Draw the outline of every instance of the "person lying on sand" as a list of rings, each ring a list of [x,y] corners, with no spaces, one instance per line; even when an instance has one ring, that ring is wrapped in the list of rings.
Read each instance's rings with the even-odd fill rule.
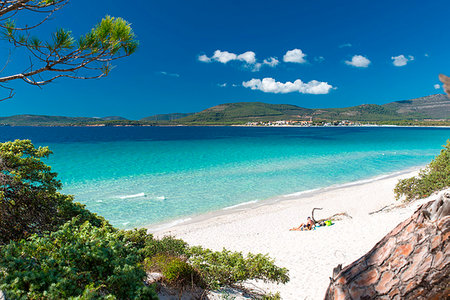
[[[296,227],[290,229],[290,231],[300,231],[311,230],[313,229],[315,225],[310,216],[309,218],[308,216],[306,224],[304,223],[300,224],[300,226]]]

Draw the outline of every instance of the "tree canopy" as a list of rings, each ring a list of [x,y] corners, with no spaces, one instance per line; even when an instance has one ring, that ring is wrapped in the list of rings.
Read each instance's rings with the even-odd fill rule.
[[[81,221],[88,221],[98,226],[107,221],[84,209],[83,205],[73,202],[73,197],[57,192],[61,187],[61,182],[56,178],[57,174],[41,160],[53,153],[46,147],[37,148],[28,140],[17,140],[13,142],[0,143],[0,245],[7,243],[11,240],[19,240],[33,234],[54,230],[74,216],[81,215]]]
[[[66,5],[69,0],[0,0],[0,27],[2,31],[3,39],[15,48],[24,48],[29,54],[30,65],[21,72],[5,75],[1,74],[5,67],[0,70],[0,87],[9,90],[5,97],[0,96],[0,101],[14,97],[14,89],[4,84],[10,81],[20,79],[31,85],[43,86],[59,78],[86,79],[100,78],[107,75],[111,69],[111,61],[128,56],[136,51],[138,42],[130,24],[123,19],[109,16],[105,17],[87,33],[77,38],[73,36],[71,31],[61,28],[56,30],[47,40],[43,40],[32,34],[39,25],[48,20],[51,15]],[[42,15],[42,18],[34,25],[22,27],[16,23],[23,11],[27,11]]]

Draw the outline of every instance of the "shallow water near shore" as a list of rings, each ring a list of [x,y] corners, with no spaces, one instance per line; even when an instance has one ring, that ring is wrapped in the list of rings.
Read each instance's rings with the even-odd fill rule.
[[[59,175],[64,185],[63,193],[74,194],[77,201],[86,204],[89,209],[105,217],[120,228],[129,228],[164,222],[173,222],[203,213],[236,206],[246,202],[252,203],[275,197],[369,178],[426,164],[438,153],[450,135],[450,128],[394,128],[373,127],[291,128],[201,127],[105,127],[97,128],[75,127],[0,127],[0,140],[4,141],[19,138],[29,138],[37,145],[47,145],[55,152],[47,161]]]

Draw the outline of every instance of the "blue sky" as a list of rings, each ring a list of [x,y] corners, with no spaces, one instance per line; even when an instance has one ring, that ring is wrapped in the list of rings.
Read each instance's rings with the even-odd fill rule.
[[[0,115],[37,114],[79,116],[99,116],[118,115],[134,119],[160,113],[181,112],[196,112],[221,103],[251,101],[293,104],[309,108],[351,106],[366,103],[384,103],[429,95],[443,92],[437,86],[439,73],[450,73],[450,37],[448,33],[448,20],[450,12],[448,1],[281,1],[151,1],[139,0],[128,2],[112,0],[77,0],[72,2],[34,33],[44,39],[51,29],[62,27],[71,30],[75,36],[85,33],[105,15],[120,16],[130,22],[140,42],[139,50],[130,57],[115,62],[116,67],[107,78],[96,80],[60,80],[41,89],[17,81],[9,85],[15,88],[15,98],[0,103]],[[19,51],[13,51],[11,66],[22,66],[29,59]],[[6,59],[9,44],[0,40],[0,57]],[[5,76],[14,68],[9,66],[1,75]]]

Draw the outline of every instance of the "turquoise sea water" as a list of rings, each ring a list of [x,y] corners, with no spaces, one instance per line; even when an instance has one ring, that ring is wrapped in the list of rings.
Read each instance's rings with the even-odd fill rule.
[[[450,129],[432,128],[351,128],[347,127],[329,128],[251,128],[229,127],[133,127],[87,128],[63,127],[49,128],[13,127],[0,127],[0,137],[2,141],[18,138],[28,138],[38,145],[49,145],[55,154],[47,161],[59,175],[64,185],[63,193],[74,194],[77,201],[87,204],[89,209],[102,215],[118,227],[127,228],[174,220],[251,201],[261,201],[282,195],[365,179],[384,174],[426,164],[437,154],[450,135]]]

